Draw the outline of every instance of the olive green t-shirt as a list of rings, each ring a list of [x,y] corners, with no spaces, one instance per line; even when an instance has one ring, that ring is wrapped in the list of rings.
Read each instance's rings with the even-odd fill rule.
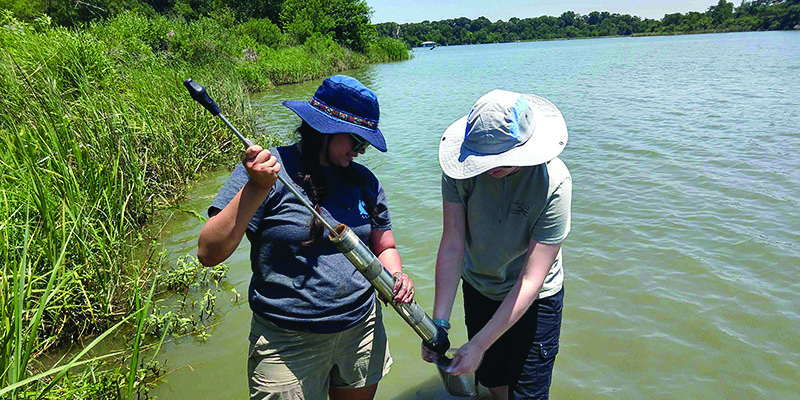
[[[462,278],[485,296],[501,302],[517,280],[525,262],[528,246],[531,240],[547,244],[561,243],[569,234],[572,185],[571,176],[566,166],[558,157],[544,164],[521,168],[518,172],[503,178],[494,178],[485,173],[469,179],[457,180],[442,174],[442,196],[444,201],[463,204],[466,212],[466,251],[462,274]],[[538,298],[550,297],[562,289],[563,282],[562,253],[560,250],[541,288]]]

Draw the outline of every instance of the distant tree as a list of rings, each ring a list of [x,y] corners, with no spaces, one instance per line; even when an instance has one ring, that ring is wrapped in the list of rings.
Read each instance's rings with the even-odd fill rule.
[[[486,18],[482,16],[474,20],[470,25],[470,31],[475,32],[484,29],[489,29],[487,28],[491,26],[491,21]]]
[[[281,31],[276,24],[266,18],[260,19],[249,19],[236,27],[237,31],[241,33],[249,36],[257,42],[272,48],[279,48],[282,44],[282,35]]]
[[[709,7],[709,11],[711,14],[713,23],[718,26],[723,24],[729,19],[733,16],[733,11],[734,7],[733,3],[728,2],[725,0],[719,0],[718,5]]]
[[[569,11],[562,13],[560,17],[561,23],[561,27],[565,27],[572,26],[575,24],[576,17],[578,16],[575,12],[571,11]]]
[[[302,45],[313,33],[318,32],[324,35],[328,34],[333,24],[332,18],[324,12],[324,0],[286,0],[280,15],[280,24],[295,42]]]
[[[401,28],[400,24],[393,22],[388,22],[384,23],[374,24],[377,34],[380,36],[385,36],[395,38],[401,38]]]
[[[314,33],[333,38],[336,42],[353,50],[364,51],[371,36],[375,34],[375,30],[370,24],[371,9],[364,0],[285,0],[280,16],[281,24],[289,35],[296,41],[301,44]]]
[[[574,26],[569,26],[565,29],[566,35],[569,38],[573,38],[580,37],[581,35],[581,31],[579,30]]]
[[[224,0],[224,4],[233,9],[236,15],[239,20],[244,20],[252,18],[259,19],[267,18],[272,22],[276,24],[280,24],[280,15],[283,6],[284,0]]]
[[[591,25],[598,25],[601,21],[601,16],[599,12],[597,11],[593,11],[588,15],[587,19],[587,23]]]

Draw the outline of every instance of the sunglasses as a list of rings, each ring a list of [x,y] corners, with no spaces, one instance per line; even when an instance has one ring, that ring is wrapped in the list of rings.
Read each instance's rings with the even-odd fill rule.
[[[355,143],[353,150],[355,152],[359,152],[366,149],[369,145],[369,142],[356,135],[351,133],[350,136],[354,139]]]

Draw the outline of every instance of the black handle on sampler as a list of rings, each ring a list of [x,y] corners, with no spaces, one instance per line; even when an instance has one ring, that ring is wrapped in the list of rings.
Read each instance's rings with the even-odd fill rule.
[[[444,328],[437,326],[437,331],[435,337],[427,341],[423,341],[423,345],[436,353],[441,356],[445,356],[445,353],[450,349],[450,343],[447,332]]]
[[[217,116],[233,131],[243,144],[245,148],[248,148],[254,144],[250,140],[246,138],[225,118],[220,109],[212,98],[208,94],[203,86],[195,82],[191,78],[184,80],[184,85],[190,93],[191,97],[209,111],[213,116]],[[278,179],[283,182],[282,178],[278,175]]]
[[[195,82],[190,78],[182,82],[189,92],[192,98],[199,103],[214,116],[219,115],[221,111],[213,99],[208,94],[205,87]]]

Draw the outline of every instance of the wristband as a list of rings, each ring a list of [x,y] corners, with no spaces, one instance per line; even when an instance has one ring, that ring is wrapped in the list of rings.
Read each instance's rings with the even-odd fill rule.
[[[450,323],[448,321],[440,319],[434,319],[432,320],[434,324],[435,325],[449,330],[451,327]]]

